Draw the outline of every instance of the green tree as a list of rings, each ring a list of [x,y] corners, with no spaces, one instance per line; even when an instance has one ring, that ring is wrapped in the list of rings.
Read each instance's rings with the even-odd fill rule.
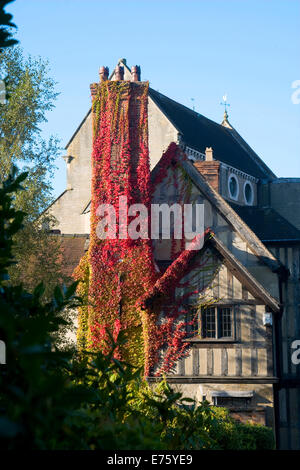
[[[14,45],[18,42],[17,40],[13,39],[11,29],[15,27],[14,23],[12,23],[12,15],[4,11],[5,6],[13,0],[0,0],[0,49],[8,47]]]
[[[62,284],[65,280],[61,270],[62,261],[60,245],[58,239],[52,236],[47,230],[51,225],[53,221],[43,212],[50,202],[52,189],[51,182],[56,159],[60,150],[58,139],[52,136],[47,140],[42,137],[41,125],[47,121],[46,115],[53,107],[57,94],[55,90],[55,82],[49,76],[49,68],[48,63],[40,58],[24,57],[21,47],[6,47],[0,54],[0,77],[5,77],[7,99],[5,103],[0,106],[0,177],[2,181],[8,176],[12,164],[27,172],[29,176],[24,183],[25,190],[16,194],[14,200],[14,207],[26,213],[23,230],[15,234],[15,241],[14,254],[18,264],[10,270],[11,281],[16,284],[22,282],[27,289],[31,289],[37,282],[43,281],[46,287],[44,295],[46,299],[53,287],[59,280]]]

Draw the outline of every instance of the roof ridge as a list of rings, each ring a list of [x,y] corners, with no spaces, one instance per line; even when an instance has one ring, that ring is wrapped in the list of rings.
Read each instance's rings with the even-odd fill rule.
[[[280,310],[280,306],[278,302],[262,285],[248,270],[247,267],[242,264],[235,256],[221,241],[215,234],[209,241],[213,244],[218,251],[228,260],[229,264],[234,264],[239,271],[247,277],[249,282],[252,287],[255,286],[261,291],[261,298],[272,308],[278,311]]]
[[[158,91],[153,89],[154,88],[149,87],[149,93],[150,95],[150,91],[158,94],[171,101],[178,106],[178,105],[182,107],[186,110],[190,112],[192,114],[197,118],[202,118],[206,120],[219,127],[219,128],[223,128],[225,126],[223,126],[219,123],[205,116],[204,115],[193,110],[187,106],[165,95]]]
[[[230,129],[197,112],[159,92],[149,87],[149,96],[182,136],[182,143],[191,148],[204,153],[206,147],[213,147],[215,157],[222,162],[257,178],[264,179],[272,179],[276,177],[260,158],[238,133],[234,128]]]

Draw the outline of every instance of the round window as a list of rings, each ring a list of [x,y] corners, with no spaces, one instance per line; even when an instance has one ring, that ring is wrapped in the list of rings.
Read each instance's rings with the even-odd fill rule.
[[[244,193],[245,201],[248,205],[252,205],[253,203],[253,190],[252,185],[248,182],[246,182],[244,186]]]
[[[238,197],[238,193],[239,191],[237,177],[236,179],[235,175],[231,175],[229,178],[228,183],[230,197],[233,199],[237,199]]]

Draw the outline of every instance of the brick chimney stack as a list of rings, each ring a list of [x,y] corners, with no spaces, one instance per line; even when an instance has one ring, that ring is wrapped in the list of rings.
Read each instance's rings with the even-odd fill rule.
[[[116,81],[120,81],[124,80],[124,67],[119,65],[117,65],[115,69],[115,73]]]
[[[141,74],[140,67],[136,65],[131,67],[131,71],[132,81],[135,82],[140,81],[141,77]]]
[[[100,82],[108,80],[109,72],[109,68],[104,66],[101,66],[99,72]]]
[[[206,147],[205,152],[205,161],[198,161],[194,162],[194,165],[201,174],[212,187],[219,193],[219,188],[220,162],[213,159],[213,149],[210,147]]]

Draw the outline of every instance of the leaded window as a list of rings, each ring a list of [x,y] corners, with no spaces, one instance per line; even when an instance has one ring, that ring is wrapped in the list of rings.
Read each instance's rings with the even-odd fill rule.
[[[202,324],[201,333],[202,338],[209,338],[218,339],[229,338],[233,338],[233,308],[230,306],[212,306],[207,308],[203,308],[201,314],[201,320]]]
[[[203,339],[234,339],[234,310],[232,306],[220,306],[211,306],[199,309],[191,306],[188,309],[186,316],[186,329],[188,336],[193,337],[197,336]]]

